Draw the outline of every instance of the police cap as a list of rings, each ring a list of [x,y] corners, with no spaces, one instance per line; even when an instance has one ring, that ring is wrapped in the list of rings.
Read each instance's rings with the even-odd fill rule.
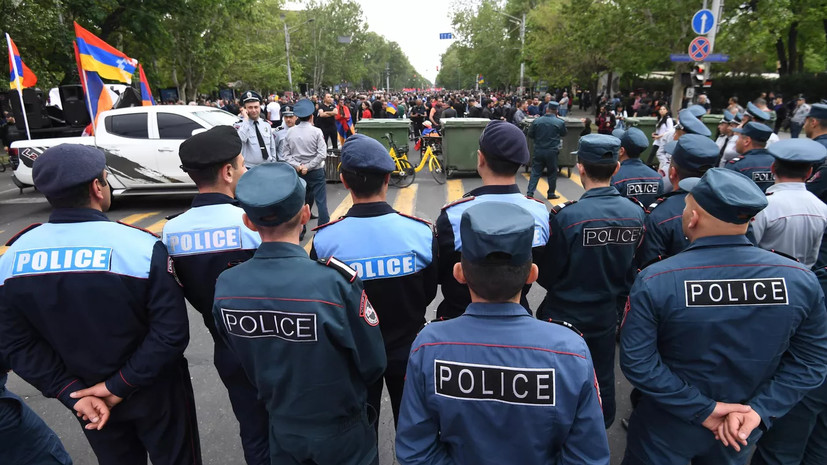
[[[698,104],[695,104],[690,106],[686,109],[696,117],[699,118],[704,115],[706,114],[706,109],[702,106]]]
[[[649,143],[647,137],[640,129],[633,127],[625,130],[621,129],[617,129],[612,132],[613,136],[621,140],[621,147],[623,147],[628,155],[635,157],[639,155],[649,147]]]
[[[686,134],[679,139],[672,153],[672,160],[679,166],[686,169],[698,171],[704,170],[713,167],[718,160],[720,150],[715,142],[708,138],[700,135],[692,134]]]
[[[295,116],[294,114],[293,107],[288,105],[284,105],[281,113],[283,117],[290,116]]]
[[[505,121],[491,121],[484,129],[479,139],[479,146],[484,155],[498,157],[521,165],[528,163],[530,157],[525,135],[521,129],[514,125]]]
[[[768,204],[766,196],[756,184],[749,178],[733,170],[718,168],[711,168],[700,178],[688,178],[680,181],[679,186],[691,194],[699,206],[716,218],[722,221],[735,224],[745,224]]]
[[[730,112],[725,110],[722,119],[719,123],[726,123],[730,124],[734,123],[734,115]]]
[[[771,145],[768,150],[774,157],[780,160],[797,163],[817,163],[823,161],[827,156],[827,147],[811,139],[798,138],[796,139],[788,139],[779,141]]]
[[[293,110],[294,114],[299,118],[304,118],[308,117],[313,114],[315,109],[315,105],[311,101],[307,99],[300,100],[294,105]]]
[[[547,107],[548,107],[555,110],[559,108],[559,102],[552,100],[548,102]]]
[[[812,105],[807,117],[810,117],[822,120],[827,120],[827,105],[823,103],[818,103]]]
[[[218,164],[226,163],[236,158],[241,153],[242,144],[237,132],[232,126],[216,126],[206,131],[192,136],[183,142],[179,148],[179,154],[182,170],[187,171],[197,170]]]
[[[737,128],[733,129],[733,132],[739,133],[758,141],[763,142],[767,141],[773,133],[773,130],[769,127],[762,123],[756,122],[749,122],[742,128]]]
[[[389,173],[395,170],[395,164],[388,152],[381,143],[373,139],[362,134],[356,134],[349,137],[343,145],[340,156],[341,166],[342,170],[353,171],[368,171],[380,173]]]
[[[755,119],[761,121],[767,121],[770,119],[770,115],[766,112],[760,109],[754,104],[752,102],[748,102],[746,112]]]
[[[471,262],[484,262],[492,253],[501,253],[510,256],[509,263],[513,265],[522,265],[532,260],[532,248],[535,225],[533,217],[528,212],[518,205],[510,203],[492,201],[477,204],[468,208],[461,216],[460,229],[462,245],[462,259]]]
[[[262,100],[260,95],[254,91],[250,90],[247,90],[242,96],[242,104],[247,104],[245,103],[256,101],[261,102],[261,99]]]
[[[711,131],[688,109],[684,109],[679,112],[679,123],[685,133],[692,134],[699,134],[708,137],[711,135]]]
[[[287,163],[278,162],[259,165],[249,170],[240,178],[236,191],[236,196],[242,208],[253,223],[260,226],[277,226],[290,220],[300,211],[305,202],[305,181],[299,177],[295,169]]]
[[[735,114],[733,118],[733,121],[740,124],[743,120],[743,113],[742,113],[738,112],[740,113]]]
[[[611,135],[601,134],[590,134],[584,136],[579,139],[577,153],[578,158],[584,162],[594,164],[613,164],[617,162],[619,149],[621,145],[620,139]]]
[[[674,140],[672,140],[663,146],[665,152],[671,155],[674,154],[677,144],[678,141]]]
[[[34,162],[32,170],[34,186],[47,197],[60,198],[73,188],[90,182],[95,178],[101,175],[106,165],[106,160],[102,151],[96,147],[77,144],[61,144],[45,150]]]

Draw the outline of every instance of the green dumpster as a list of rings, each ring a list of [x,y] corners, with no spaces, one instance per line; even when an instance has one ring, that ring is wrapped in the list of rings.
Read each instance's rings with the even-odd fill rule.
[[[446,168],[448,177],[458,173],[476,173],[477,159],[477,152],[479,148],[479,137],[490,120],[485,118],[448,118],[440,120],[443,130],[443,138],[442,145]]]
[[[363,119],[356,124],[356,129],[357,133],[363,134],[376,140],[383,144],[386,149],[390,148],[387,140],[383,138],[387,133],[391,133],[395,144],[403,150],[408,148],[408,140],[410,121],[409,119]]]
[[[707,127],[711,133],[710,137],[714,140],[716,135],[718,132],[717,125],[721,122],[723,118],[723,114],[706,114],[701,116],[701,120]]]
[[[580,134],[585,126],[583,122],[579,118],[569,117],[564,118],[567,130],[567,135],[563,137],[562,144],[558,157],[558,167],[562,170],[565,166],[568,170],[567,176],[570,176],[571,170],[576,164],[576,154],[571,154],[577,150]],[[532,163],[534,152],[534,142],[532,138],[528,138],[528,145],[530,156],[530,160],[526,167],[526,172],[530,172],[530,168]],[[532,117],[531,122],[537,119]],[[528,131],[526,127],[525,131],[526,135]]]

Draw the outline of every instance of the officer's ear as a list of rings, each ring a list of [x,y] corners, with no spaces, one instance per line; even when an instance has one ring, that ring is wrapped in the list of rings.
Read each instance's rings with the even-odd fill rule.
[[[620,167],[620,163],[618,162],[616,162],[616,164],[613,174],[612,172],[612,176],[616,175],[618,172]]]
[[[251,221],[246,213],[243,213],[242,218],[244,224],[249,230],[253,231],[258,232],[258,229],[256,225]]]
[[[461,284],[467,284],[462,267],[461,262],[458,262],[454,264],[453,271],[453,275],[457,282]]]
[[[304,204],[300,212],[301,217],[300,220],[301,225],[305,225],[309,222],[311,215],[310,207],[308,204]]]
[[[485,166],[485,158],[482,152],[478,148],[477,153],[477,166],[478,172],[481,167]]]
[[[539,269],[537,265],[533,263],[532,263],[529,274],[526,280],[526,284],[529,285],[535,282],[538,278],[539,273]]]

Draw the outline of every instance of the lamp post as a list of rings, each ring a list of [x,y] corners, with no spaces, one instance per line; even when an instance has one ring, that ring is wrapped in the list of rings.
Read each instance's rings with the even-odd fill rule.
[[[524,12],[521,19],[516,17],[494,9],[495,12],[500,14],[508,18],[512,23],[517,24],[520,28],[521,53],[520,74],[520,90],[524,92],[524,73],[525,65],[524,61],[523,56],[525,37],[526,16]]]
[[[285,42],[286,53],[287,71],[290,90],[292,92],[295,94],[293,86],[292,73],[290,61],[290,31],[293,31],[305,24],[315,21],[315,18],[311,18],[307,20],[301,24],[289,29],[285,20],[285,14],[281,13],[280,17],[283,23],[284,28]]]

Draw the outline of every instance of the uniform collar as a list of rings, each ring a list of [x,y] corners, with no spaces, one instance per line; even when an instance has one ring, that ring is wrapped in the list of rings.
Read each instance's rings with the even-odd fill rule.
[[[485,185],[472,190],[465,194],[463,197],[469,197],[482,195],[489,194],[507,194],[520,193],[520,189],[516,183],[511,185]]]
[[[827,133],[825,134],[823,134],[814,138],[813,140],[827,140]]]
[[[525,308],[519,304],[515,303],[471,303],[465,310],[464,315],[469,315],[489,317],[512,316],[529,316]]]
[[[723,235],[721,236],[711,236],[700,238],[691,243],[685,250],[688,250],[698,248],[728,246],[754,246],[745,235]]]
[[[806,190],[806,184],[803,182],[785,182],[774,184],[766,189],[767,194],[771,192],[788,191],[802,191]]]
[[[642,159],[641,161],[640,158],[630,158],[621,162],[621,165],[643,165]]]
[[[605,187],[599,187],[590,189],[583,194],[582,193],[581,199],[585,198],[603,196],[620,196],[619,192],[616,188],[611,186]]]
[[[387,202],[381,201],[382,202],[359,203],[352,206],[345,215],[347,217],[374,217],[396,212]]]
[[[277,258],[293,258],[295,257],[308,258],[307,252],[300,246],[295,244],[284,242],[262,242],[255,253],[254,258],[258,259]]]
[[[229,204],[237,206],[239,205],[237,200],[223,193],[203,193],[195,196],[191,205],[192,208],[212,205]]]
[[[748,151],[743,154],[744,157],[750,155],[771,155],[769,151],[767,149],[763,148],[756,148],[758,149],[753,149]]]
[[[101,211],[89,208],[55,208],[49,218],[49,223],[72,223],[94,221],[110,221],[106,215]]]

